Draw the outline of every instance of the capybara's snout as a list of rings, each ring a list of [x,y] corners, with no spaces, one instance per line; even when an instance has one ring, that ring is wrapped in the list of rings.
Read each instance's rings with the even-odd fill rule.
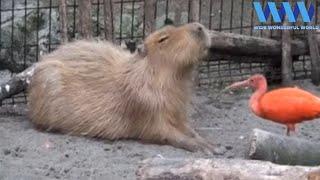
[[[209,30],[206,27],[199,23],[194,22],[196,23],[192,23],[185,25],[190,32],[191,32],[192,36],[196,39],[201,43],[203,43],[207,48],[208,46],[209,48],[211,40],[210,42]]]

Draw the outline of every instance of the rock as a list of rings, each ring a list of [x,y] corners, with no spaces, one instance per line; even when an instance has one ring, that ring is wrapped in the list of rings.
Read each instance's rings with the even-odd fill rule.
[[[12,152],[8,149],[4,149],[3,151],[4,155],[8,155]]]

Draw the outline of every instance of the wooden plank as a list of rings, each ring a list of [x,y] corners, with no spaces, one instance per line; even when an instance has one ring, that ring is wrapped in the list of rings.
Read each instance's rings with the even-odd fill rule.
[[[67,21],[67,7],[66,0],[59,0],[59,17],[61,37],[61,43],[63,44],[67,42],[68,42],[67,27],[68,22]]]
[[[91,0],[80,0],[78,1],[79,5],[79,28],[80,34],[82,38],[88,39],[92,38],[92,32],[91,15]]]
[[[308,32],[308,42],[310,51],[311,61],[312,66],[311,67],[311,78],[312,82],[316,85],[319,85],[320,83],[320,57],[319,48],[317,40],[317,35],[314,33],[316,32],[311,30],[309,31]]]
[[[154,0],[145,0],[144,3],[144,12],[145,22],[144,20],[145,26],[145,36],[147,36],[152,33],[155,29],[155,21],[156,3],[158,1]]]
[[[112,0],[104,0],[104,19],[105,35],[105,39],[109,41],[114,41],[114,32],[113,15],[113,7]]]

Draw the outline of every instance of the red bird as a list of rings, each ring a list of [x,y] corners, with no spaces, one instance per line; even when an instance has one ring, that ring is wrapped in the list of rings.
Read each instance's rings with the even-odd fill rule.
[[[254,94],[250,98],[249,105],[254,114],[262,118],[273,121],[277,123],[285,124],[287,127],[287,135],[289,136],[291,131],[295,132],[295,124],[300,123],[304,121],[311,120],[320,117],[320,98],[308,92],[298,88],[282,88],[274,90],[267,92],[267,83],[266,78],[262,75],[257,74],[252,76],[248,79],[244,81],[234,83],[225,89],[232,89],[242,87],[250,87],[255,90]]]

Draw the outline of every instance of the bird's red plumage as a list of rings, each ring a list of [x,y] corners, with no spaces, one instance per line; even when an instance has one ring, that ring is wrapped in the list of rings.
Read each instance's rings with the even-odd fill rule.
[[[272,90],[262,95],[260,99],[258,99],[258,105],[261,112],[261,116],[266,119],[268,119],[280,123],[287,124],[291,123],[293,124],[301,122],[306,120],[310,120],[315,118],[320,117],[320,98],[306,91],[302,90],[298,88],[282,88],[280,89]]]
[[[263,75],[257,74],[252,76],[246,80],[234,83],[225,89],[230,89],[244,87],[252,87],[255,91],[251,97],[249,103],[251,110],[258,116],[268,120],[287,125],[287,135],[290,135],[290,131],[295,131],[295,124],[303,121],[310,120],[320,117],[320,98],[308,92],[298,88],[282,88],[274,90],[267,92],[267,83],[266,79]]]

